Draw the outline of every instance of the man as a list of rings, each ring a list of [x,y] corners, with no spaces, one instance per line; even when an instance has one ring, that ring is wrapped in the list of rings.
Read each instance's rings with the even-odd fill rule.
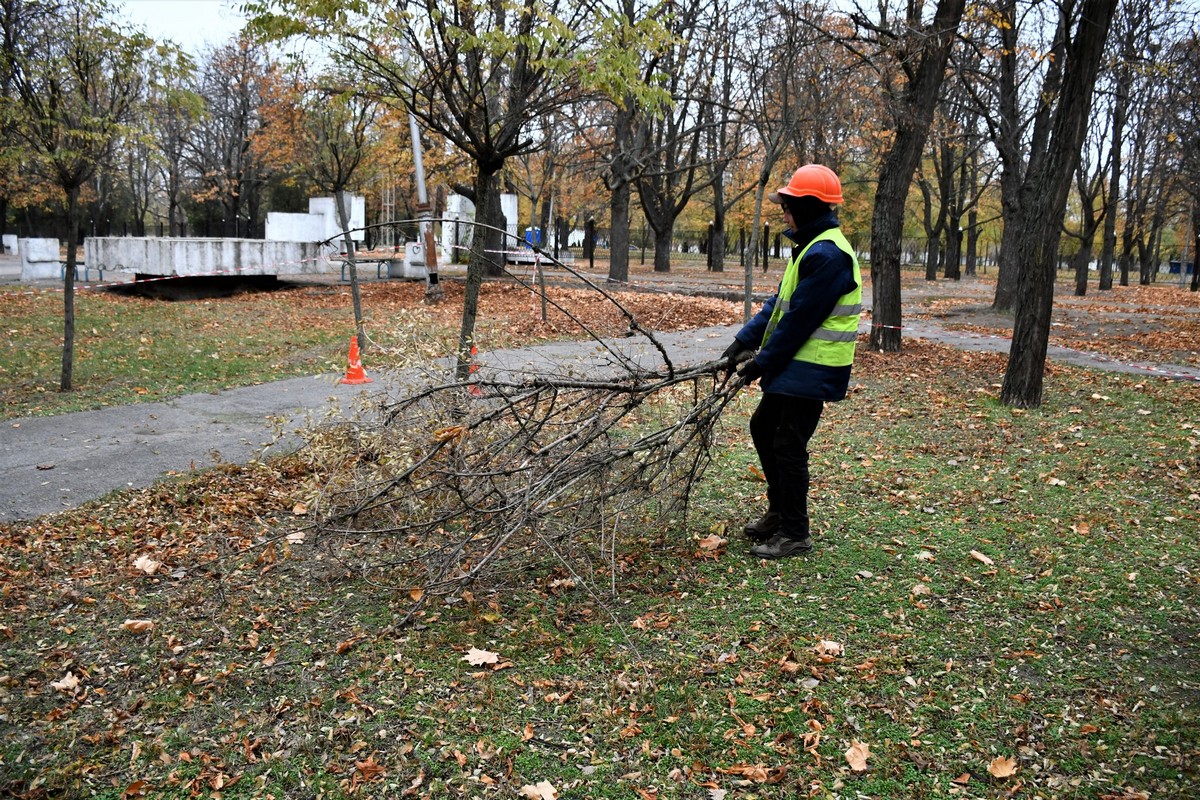
[[[786,235],[796,244],[775,296],[769,299],[755,317],[737,333],[734,342],[723,355],[748,384],[759,379],[763,396],[750,421],[750,431],[767,483],[768,509],[761,519],[744,527],[746,536],[756,543],[749,554],[769,560],[804,554],[812,549],[807,499],[809,486],[808,443],[818,424],[825,402],[843,400],[847,393],[861,307],[861,272],[852,248],[840,230],[834,206],[844,202],[839,178],[830,168],[812,163],[796,170],[787,184],[768,198],[782,207]]]

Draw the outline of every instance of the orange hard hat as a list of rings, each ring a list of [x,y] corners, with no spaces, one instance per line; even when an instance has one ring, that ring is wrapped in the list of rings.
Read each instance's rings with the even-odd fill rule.
[[[835,172],[826,166],[817,164],[809,164],[796,169],[787,185],[770,194],[767,198],[773,203],[781,203],[781,196],[801,197],[812,196],[831,204],[840,204],[844,202],[840,182]]]

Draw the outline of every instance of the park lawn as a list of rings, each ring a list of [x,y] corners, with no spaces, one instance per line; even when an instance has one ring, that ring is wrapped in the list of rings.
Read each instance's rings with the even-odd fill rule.
[[[1200,600],[1200,386],[1051,367],[1043,407],[1022,413],[996,400],[1005,359],[911,341],[900,355],[860,354],[852,397],[827,409],[812,456],[817,549],[806,557],[771,563],[749,559],[737,530],[763,503],[746,426],[756,390],[745,391],[723,421],[718,454],[694,500],[692,517],[667,530],[625,521],[616,551],[587,575],[567,575],[548,552],[543,568],[506,575],[422,612],[414,627],[393,626],[416,599],[413,590],[371,584],[354,575],[352,553],[298,535],[322,479],[299,458],[215,470],[151,489],[118,493],[82,509],[0,529],[4,603],[0,618],[0,792],[29,797],[553,797],[620,798],[1189,797],[1199,793]]]
[[[282,378],[346,371],[349,341],[355,330],[350,287],[315,283],[274,292],[243,293],[228,297],[174,302],[95,291],[80,291],[76,298],[76,333],[72,392],[59,392],[62,352],[62,295],[56,292],[0,291],[0,307],[7,334],[0,342],[0,419],[57,414],[252,385]],[[361,288],[364,325],[369,343],[362,360],[368,370],[392,369],[453,355],[460,329],[463,288],[461,281],[443,281],[446,298],[440,305],[425,305],[423,282],[366,282]],[[480,349],[512,347],[579,336],[579,329],[568,313],[600,335],[622,335],[630,326],[612,303],[598,302],[596,293],[579,288],[551,287],[545,321],[542,306],[526,287],[500,281],[485,283],[480,298],[481,317],[474,332]],[[661,295],[627,293],[620,302],[644,324],[660,332],[740,321],[740,304],[703,297],[673,297],[665,303]]]
[[[283,378],[345,370],[349,338],[355,333],[350,293],[346,286],[307,286],[270,293],[244,293],[229,297],[172,302],[99,291],[80,291],[76,297],[76,331],[72,393],[58,392],[62,354],[62,297],[60,293],[11,291],[0,295],[8,330],[0,351],[0,414],[6,418],[64,413],[107,406],[166,399],[189,393],[215,391]],[[394,344],[390,331],[375,315],[403,313],[403,305],[389,302],[366,306],[371,331],[384,346]],[[448,329],[430,327],[429,337],[439,340],[449,335]]]

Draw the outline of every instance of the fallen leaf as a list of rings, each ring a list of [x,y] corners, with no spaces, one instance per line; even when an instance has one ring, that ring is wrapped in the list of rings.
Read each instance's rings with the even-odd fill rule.
[[[468,427],[464,425],[456,425],[434,430],[433,437],[437,442],[456,441],[460,441],[466,437],[469,431]]]
[[[302,530],[287,534],[286,539],[289,544],[300,544],[304,542],[306,537],[305,533]]]
[[[373,755],[364,761],[356,761],[355,765],[358,775],[354,776],[364,783],[370,782],[382,776],[386,771],[385,767],[377,763]]]
[[[558,795],[557,790],[549,781],[541,781],[536,784],[528,784],[521,787],[520,796],[532,800],[557,800]]]
[[[992,566],[995,562],[986,555],[976,550],[971,550],[970,555],[971,557],[987,566]]]
[[[842,644],[834,641],[826,640],[821,639],[815,646],[816,651],[819,655],[838,656],[844,654],[844,648]]]
[[[708,788],[709,800],[723,800],[727,797],[728,791],[724,789],[716,788]]]
[[[857,740],[852,740],[851,746],[846,750],[844,755],[852,771],[857,772],[864,772],[867,768],[867,760],[870,755],[870,749],[868,744]]]
[[[44,463],[36,465],[36,469],[44,471],[51,470],[55,468],[55,464],[51,463]]]
[[[989,764],[988,769],[989,774],[996,778],[1006,778],[1011,776],[1017,772],[1017,764],[1012,758],[1000,756],[996,758]]]
[[[146,633],[154,629],[155,624],[152,620],[140,619],[127,619],[122,623],[122,628],[127,631],[133,633]]]
[[[966,785],[970,783],[971,777],[970,773],[965,772],[956,778],[952,779],[952,783],[960,785]]]
[[[145,780],[136,780],[127,786],[121,795],[121,800],[129,800],[133,798],[145,796],[151,787]]]
[[[306,504],[302,502],[298,502],[293,506],[292,513],[295,516],[304,516],[308,514],[308,509]]]
[[[345,653],[352,649],[364,638],[360,636],[355,636],[337,643],[336,648],[336,653],[340,655]]]
[[[415,794],[424,781],[425,775],[423,768],[420,768],[417,776],[413,779],[408,787],[402,792],[402,796],[411,796]]]
[[[58,681],[51,682],[51,686],[58,691],[67,692],[72,692],[78,687],[80,682],[78,677],[72,672],[68,671],[63,678]]]
[[[472,647],[461,659],[474,666],[478,666],[497,663],[499,659],[499,655],[494,652],[479,649]]]
[[[148,575],[154,575],[158,571],[162,564],[148,555],[142,555],[132,563],[135,568]]]
[[[699,548],[704,551],[714,551],[727,544],[727,540],[714,533],[703,538],[698,541]]]
[[[910,590],[911,596],[931,595],[932,593],[930,588],[925,583],[918,583]]]

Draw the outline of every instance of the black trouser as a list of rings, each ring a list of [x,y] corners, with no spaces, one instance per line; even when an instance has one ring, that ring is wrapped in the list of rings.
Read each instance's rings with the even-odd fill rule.
[[[763,392],[760,404],[750,419],[750,431],[768,486],[769,510],[779,512],[781,520],[780,535],[801,540],[810,533],[807,500],[810,481],[808,445],[823,412],[824,401]]]

